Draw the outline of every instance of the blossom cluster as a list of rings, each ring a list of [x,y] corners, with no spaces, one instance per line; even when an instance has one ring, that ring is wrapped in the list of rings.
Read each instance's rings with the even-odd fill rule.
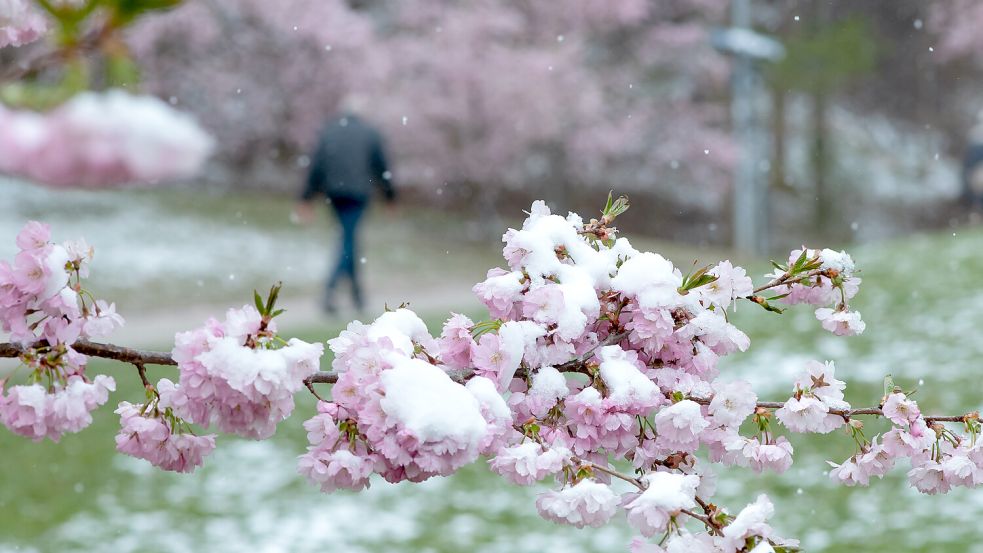
[[[600,221],[552,214],[543,202],[535,202],[521,229],[511,229],[503,236],[506,267],[493,269],[473,290],[490,311],[491,320],[476,322],[454,313],[435,339],[416,315],[405,309],[387,312],[370,324],[355,322],[329,345],[335,354],[331,401],[320,403],[317,415],[305,423],[311,446],[299,462],[299,471],[324,491],[368,487],[373,471],[390,481],[417,480],[451,473],[484,453],[492,470],[514,484],[527,485],[551,478],[558,486],[540,494],[535,505],[543,518],[580,527],[600,527],[621,511],[645,538],[682,530],[681,517],[699,507],[698,496],[712,496],[715,477],[696,451],[707,445],[711,460],[781,472],[791,465],[792,446],[767,430],[752,438],[739,435],[741,424],[756,413],[756,398],[748,382],[719,378],[718,358],[749,348],[749,338],[727,320],[726,310],[742,300],[754,300],[755,288],[744,270],[726,261],[685,275],[659,254],[638,251],[610,227],[613,209]],[[766,523],[772,505],[763,499],[735,517],[719,509],[705,515],[727,533],[698,538],[714,551],[741,551],[747,543],[785,544]],[[633,491],[617,492],[610,482],[618,458],[629,461],[636,471]]]
[[[262,313],[255,307],[247,305],[239,309],[229,309],[224,320],[209,319],[201,328],[176,334],[172,356],[178,365],[180,376],[177,384],[163,378],[158,384],[161,406],[172,409],[177,416],[186,421],[203,426],[214,426],[220,431],[254,439],[266,439],[275,432],[276,424],[289,416],[293,411],[295,393],[304,387],[304,380],[318,370],[323,344],[311,344],[295,338],[283,342],[276,334],[276,327],[270,313]]]
[[[341,487],[355,489],[365,487],[372,472],[378,473],[391,482],[406,480],[417,482],[433,476],[450,474],[477,459],[479,454],[495,452],[513,432],[511,413],[493,381],[483,376],[473,376],[465,386],[457,382],[440,366],[435,365],[428,351],[436,351],[437,345],[422,320],[406,308],[383,313],[371,324],[352,323],[339,337],[328,342],[336,357],[332,364],[339,377],[331,392],[332,402],[320,402],[317,416],[305,423],[311,445],[300,459],[299,471],[326,492]]]
[[[158,401],[151,400],[147,405],[137,405],[127,402],[121,402],[115,412],[120,415],[121,429],[116,437],[116,446],[118,451],[127,455],[146,460],[164,470],[180,472],[191,472],[203,463],[204,457],[211,453],[215,446],[215,435],[198,436],[186,428],[181,428],[187,424],[176,418],[169,409],[159,409],[166,396],[163,391]]]
[[[192,176],[198,171],[213,149],[213,140],[189,115],[181,113],[160,99],[150,96],[139,96],[117,89],[101,93],[85,92],[77,95],[50,112],[16,111],[0,105],[0,171],[23,176],[52,186],[99,187],[128,183],[149,183]]]
[[[38,11],[33,8],[28,0],[2,0],[0,4],[0,48],[8,46],[21,46],[37,40],[48,30],[48,22]]]
[[[512,484],[528,486],[547,481],[534,506],[544,519],[581,528],[603,526],[621,513],[640,536],[631,543],[632,552],[786,552],[798,543],[779,537],[769,523],[775,508],[765,495],[734,514],[710,501],[717,485],[712,463],[780,473],[790,468],[794,449],[787,438],[776,434],[772,419],[791,432],[829,433],[840,428],[853,436],[858,452],[828,472],[834,481],[853,486],[884,476],[901,456],[910,459],[909,482],[922,493],[944,493],[956,486],[974,487],[983,482],[983,446],[977,439],[982,430],[978,413],[955,417],[924,417],[912,396],[891,383],[877,408],[853,409],[831,362],[807,362],[793,381],[792,396],[783,403],[760,402],[748,381],[720,376],[719,358],[749,348],[750,339],[729,321],[726,313],[742,300],[778,312],[772,302],[819,304],[820,325],[842,336],[860,332],[864,323],[845,303],[857,293],[859,280],[849,255],[831,250],[796,250],[763,287],[755,288],[746,272],[726,261],[684,274],[659,254],[638,251],[610,225],[626,205],[608,203],[600,221],[555,215],[541,202],[535,202],[521,228],[503,235],[506,267],[493,269],[473,289],[492,317],[478,322],[454,313],[435,337],[416,313],[404,308],[387,311],[367,325],[356,321],[328,344],[334,355],[331,373],[314,378],[324,346],[277,336],[274,286],[267,301],[228,310],[223,320],[209,319],[202,327],[177,334],[171,356],[180,373],[177,383],[163,378],[153,386],[137,361],[148,396],[143,404],[120,402],[117,450],[170,471],[191,472],[215,447],[215,434],[197,435],[190,425],[255,439],[269,438],[294,408],[294,395],[306,384],[319,399],[316,414],[304,423],[310,445],[298,461],[298,471],[324,492],[365,489],[374,473],[393,483],[448,475],[486,455],[490,469]],[[94,298],[81,286],[92,252],[84,243],[52,244],[47,226],[30,222],[17,237],[19,252],[12,263],[0,262],[0,321],[30,372],[30,384],[7,387],[0,396],[0,422],[19,435],[56,440],[91,423],[91,410],[107,401],[116,384],[109,376],[85,377],[85,357],[73,348],[81,340],[104,335],[122,323],[113,306]],[[883,415],[892,428],[868,441],[857,415]],[[329,400],[319,397],[312,382],[333,382]],[[830,327],[823,308],[854,321]],[[708,531],[694,534],[685,521],[698,520]],[[942,421],[963,423],[965,433],[952,432]]]
[[[776,271],[770,276],[782,283],[773,289],[784,304],[806,304],[817,306],[815,313],[823,328],[839,336],[860,335],[866,327],[859,312],[850,310],[847,302],[857,294],[862,280],[856,276],[855,264],[850,254],[829,249],[813,250],[804,247],[792,251],[787,265],[776,265]]]
[[[223,322],[210,318],[201,328],[176,334],[172,357],[177,364],[180,376],[177,383],[165,378],[153,386],[147,383],[147,401],[139,405],[121,401],[116,412],[120,415],[122,428],[116,438],[117,451],[146,461],[165,470],[191,473],[215,447],[215,434],[197,435],[191,428],[192,424],[254,439],[264,439],[272,436],[278,423],[288,417],[294,409],[294,395],[304,386],[305,379],[317,371],[323,351],[322,344],[310,344],[297,339],[284,341],[276,333],[274,304],[280,287],[276,285],[265,305],[257,298],[256,306],[229,309]]]
[[[78,340],[104,337],[123,324],[123,320],[115,311],[115,305],[94,299],[81,285],[94,251],[82,240],[57,244],[52,242],[48,225],[33,221],[26,224],[15,238],[19,250],[12,263],[0,260],[0,328],[25,349],[20,359],[28,370],[30,384],[12,386],[0,390],[0,422],[17,434],[40,440],[46,437],[57,442],[63,434],[78,432],[92,422],[90,412],[107,401],[109,392],[116,388],[112,377],[100,375],[91,381],[85,374],[87,358],[72,347]]]
[[[860,450],[841,464],[829,463],[833,468],[830,472],[830,479],[848,486],[867,486],[871,477],[881,477],[892,469],[897,459],[908,458],[912,467],[907,474],[910,484],[920,492],[930,494],[946,493],[953,487],[976,487],[983,483],[983,443],[977,440],[980,430],[979,418],[968,417],[963,421],[969,436],[959,436],[940,423],[926,421],[916,402],[896,387],[884,399],[882,407],[883,416],[892,423],[892,429],[868,441],[863,438],[862,425],[856,425],[854,432]]]

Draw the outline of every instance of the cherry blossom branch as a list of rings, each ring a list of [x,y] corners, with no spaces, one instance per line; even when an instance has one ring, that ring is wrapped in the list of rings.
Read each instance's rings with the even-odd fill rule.
[[[824,274],[824,270],[818,269],[792,279],[791,273],[787,272],[780,276],[775,278],[767,283],[756,288],[752,291],[752,295],[757,294],[764,291],[781,285],[792,284]]]
[[[170,352],[164,352],[141,350],[114,345],[80,340],[70,346],[76,351],[87,356],[114,360],[132,364],[144,364],[176,366],[177,362],[172,358]],[[0,343],[0,358],[16,358],[26,353],[31,349],[37,346],[48,345],[45,343],[34,344],[25,347],[19,344],[9,343]]]
[[[606,339],[600,342],[588,350],[582,355],[576,358],[566,362],[556,367],[559,372],[584,372],[583,367],[587,360],[591,358],[597,350],[603,347],[616,344],[628,336],[628,332],[618,332],[609,334]]]
[[[861,415],[884,416],[883,411],[880,407],[864,407],[866,408],[846,409],[828,409],[829,413],[848,419],[852,416]],[[971,420],[979,418],[979,412],[974,411],[961,415],[950,415],[928,416],[923,417],[928,425],[933,422],[957,422],[961,423]],[[777,409],[785,406],[784,402],[765,402],[756,402],[756,407],[767,409]],[[690,400],[702,405],[709,405],[712,400],[708,398],[694,397],[686,397]]]
[[[620,479],[633,485],[641,491],[645,491],[645,487],[640,480],[592,462],[581,459],[577,457],[573,457],[572,459],[575,463],[579,463],[581,467],[586,467],[606,474],[613,477]]]
[[[177,363],[168,352],[135,349],[121,346],[80,340],[72,345],[73,349],[87,356],[119,361],[137,366],[144,384],[148,384],[144,365],[153,365],[176,366]],[[620,342],[628,333],[612,333],[604,340],[580,356],[557,367],[560,372],[572,372],[583,373],[583,365],[598,348]],[[304,380],[304,384],[317,399],[324,401],[314,388],[313,384],[335,384],[339,378],[337,372],[321,371]],[[969,420],[979,419],[979,413],[975,411],[960,415],[924,416],[927,425],[936,422],[963,423]],[[859,415],[884,416],[881,407],[866,407],[846,410],[830,409],[829,413],[847,418]],[[12,343],[0,343],[0,358],[18,358],[34,346],[27,347]],[[763,401],[755,403],[757,407],[767,409],[777,409],[784,406],[784,402],[773,402]],[[450,376],[458,383],[464,383],[474,374],[470,371]],[[687,397],[691,400],[702,405],[709,405],[711,398]]]

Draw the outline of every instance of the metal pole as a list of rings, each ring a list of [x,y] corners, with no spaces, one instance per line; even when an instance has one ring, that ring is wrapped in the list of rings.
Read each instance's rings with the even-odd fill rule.
[[[733,194],[733,244],[738,253],[759,254],[766,250],[766,198],[759,164],[761,148],[760,134],[756,128],[755,104],[757,97],[755,68],[751,57],[746,53],[738,52],[734,59],[734,68],[732,78],[732,100],[731,111],[734,136],[742,152],[735,175]],[[732,0],[732,23],[734,28],[751,29],[751,0]]]

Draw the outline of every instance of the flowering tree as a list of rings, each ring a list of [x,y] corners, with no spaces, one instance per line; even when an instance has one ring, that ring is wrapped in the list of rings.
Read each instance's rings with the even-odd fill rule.
[[[304,424],[311,446],[298,460],[298,471],[323,491],[366,488],[376,473],[389,482],[418,481],[454,472],[486,455],[491,469],[512,484],[528,486],[548,478],[555,483],[541,493],[535,505],[545,519],[578,527],[600,527],[622,510],[641,537],[630,544],[633,551],[794,551],[798,542],[779,537],[767,522],[775,507],[764,494],[736,513],[713,503],[715,463],[783,473],[793,462],[793,444],[777,430],[826,434],[843,427],[856,443],[856,454],[834,466],[829,477],[847,486],[864,485],[890,471],[899,458],[910,459],[909,482],[922,493],[944,493],[954,486],[977,486],[983,479],[983,443],[978,442],[979,415],[925,416],[902,388],[887,382],[884,396],[859,409],[847,404],[832,361],[805,364],[785,401],[760,401],[749,383],[719,375],[717,359],[749,348],[749,337],[726,320],[729,308],[746,301],[776,313],[793,304],[811,305],[822,328],[842,337],[864,332],[865,324],[849,304],[861,285],[849,254],[828,250],[797,249],[756,287],[744,270],[726,261],[684,275],[658,253],[637,251],[612,225],[628,206],[623,198],[608,202],[600,219],[553,215],[543,202],[535,202],[522,226],[503,235],[506,268],[494,268],[473,290],[489,310],[490,319],[477,322],[453,313],[437,336],[408,308],[387,311],[369,324],[354,322],[328,344],[335,355],[331,372],[317,370],[324,346],[278,336],[276,328],[278,285],[268,295],[191,331],[177,333],[172,352],[140,351],[96,341],[124,323],[112,304],[96,299],[84,285],[93,251],[82,241],[52,244],[48,226],[32,221],[16,237],[20,252],[12,262],[0,261],[0,324],[11,340],[0,345],[0,357],[19,357],[26,383],[3,382],[0,422],[11,431],[39,441],[82,430],[115,387],[114,377],[86,373],[86,360],[93,355],[134,365],[147,397],[118,403],[121,424],[116,449],[171,471],[192,472],[216,446],[216,432],[263,440],[294,410],[293,395],[305,387],[318,398],[317,411]],[[869,438],[864,433],[863,416],[883,417],[893,424],[888,432]],[[177,365],[179,381],[150,379],[149,365]]]
[[[24,47],[12,56],[16,62],[0,70],[0,168],[0,171],[54,186],[101,187],[134,183],[151,183],[193,176],[213,149],[213,140],[190,116],[180,113],[156,97],[133,94],[122,88],[133,84],[134,68],[120,35],[126,27],[145,13],[177,4],[179,0],[40,0],[35,4],[25,0],[0,1],[0,48],[30,44],[48,35],[51,43],[40,50]],[[92,85],[110,89],[102,93],[85,92]]]
[[[563,10],[548,4],[495,0],[468,2],[414,0],[403,2],[370,2],[355,10],[342,0],[212,1],[190,2],[165,16],[145,19],[128,37],[147,73],[149,89],[194,110],[219,137],[222,157],[246,168],[269,158],[292,161],[297,153],[307,153],[319,127],[347,94],[358,94],[370,104],[369,114],[391,141],[401,182],[431,190],[447,185],[480,187],[492,191],[506,187],[596,185],[649,189],[657,182],[721,188],[736,152],[725,131],[726,111],[716,99],[722,96],[728,66],[709,46],[707,23],[723,20],[723,3],[689,0],[668,2],[656,9],[642,0],[565,2]],[[687,187],[667,186],[659,193],[668,194]],[[678,194],[680,200],[693,201],[694,194]]]

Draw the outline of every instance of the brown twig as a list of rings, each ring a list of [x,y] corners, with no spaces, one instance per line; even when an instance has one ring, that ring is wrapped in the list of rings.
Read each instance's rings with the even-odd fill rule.
[[[168,352],[143,350],[81,340],[71,345],[76,351],[88,356],[114,360],[135,365],[139,370],[144,365],[153,365],[176,366],[177,363]],[[584,372],[584,364],[598,348],[616,343],[625,337],[626,333],[615,333],[582,355],[557,367],[560,372]],[[339,378],[336,372],[320,371],[304,380],[305,385],[317,399],[324,399],[313,389],[313,384],[335,384]],[[877,406],[843,410],[830,408],[829,413],[847,418],[858,415],[884,416],[882,410]],[[15,343],[0,343],[0,358],[17,358],[30,350],[32,346],[25,347]],[[978,417],[976,412],[959,415],[924,416],[926,423],[940,422],[960,423]],[[474,374],[472,370],[465,370],[450,376],[456,382],[465,384]],[[756,404],[758,408],[773,409],[781,408],[785,402],[771,402],[763,401]],[[691,400],[702,405],[709,405],[711,398],[687,397]],[[145,368],[140,375],[145,379]]]
[[[640,480],[608,468],[589,461],[588,461],[575,457],[571,459],[576,463],[579,463],[582,467],[585,466],[629,483],[637,487],[640,491],[644,491],[646,489]]]
[[[588,350],[582,355],[576,358],[566,362],[556,367],[559,372],[579,372],[587,374],[584,368],[585,364],[594,354],[600,348],[618,343],[628,335],[628,332],[618,332],[610,334],[603,340]]]
[[[153,389],[153,385],[151,384],[147,376],[146,372],[146,368],[144,364],[140,362],[132,363],[137,367],[138,373],[143,384],[146,389],[151,390]]]
[[[105,344],[80,340],[71,345],[74,350],[88,356],[114,360],[132,364],[140,363],[144,364],[176,366],[177,364],[168,352],[141,350],[109,344]],[[19,357],[35,346],[24,347],[18,344],[8,343],[0,343],[0,358],[10,358]]]

